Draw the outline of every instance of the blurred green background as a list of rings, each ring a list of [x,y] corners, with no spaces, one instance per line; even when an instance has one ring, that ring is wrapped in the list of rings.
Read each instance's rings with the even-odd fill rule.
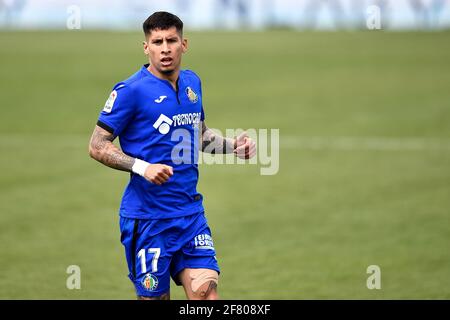
[[[222,271],[219,292],[226,299],[450,299],[450,32],[419,33],[353,32],[294,32],[281,30],[255,33],[223,32],[187,33],[191,48],[184,58],[184,67],[194,70],[202,77],[207,125],[216,128],[280,128],[280,171],[274,176],[261,176],[259,165],[201,165],[199,190],[205,197],[205,207]],[[88,157],[88,142],[98,116],[114,84],[135,72],[146,60],[141,48],[141,33],[73,32],[0,32],[0,295],[0,299],[135,299],[134,290],[129,279],[118,227],[118,206],[129,175],[105,167]],[[378,265],[381,269],[381,290],[369,290],[366,286],[368,265]],[[81,290],[67,290],[68,265],[81,266]],[[183,289],[172,285],[173,299],[184,299]]]

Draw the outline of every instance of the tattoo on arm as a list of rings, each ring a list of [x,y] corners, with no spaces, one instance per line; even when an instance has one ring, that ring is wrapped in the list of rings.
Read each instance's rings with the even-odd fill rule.
[[[202,135],[201,150],[208,153],[215,154],[219,154],[232,153],[235,148],[235,144],[234,139],[226,138],[218,135],[212,130],[208,128],[203,121],[201,125],[202,129]]]
[[[113,144],[114,135],[100,127],[96,126],[93,133],[90,141],[89,150],[90,156],[105,165],[115,169],[131,172],[131,169],[135,161],[135,159],[123,153],[117,146]]]

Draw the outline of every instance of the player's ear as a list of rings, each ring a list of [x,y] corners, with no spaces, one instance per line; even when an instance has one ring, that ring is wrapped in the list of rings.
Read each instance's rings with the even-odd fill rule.
[[[188,48],[188,40],[187,38],[183,38],[182,41],[182,52],[185,53],[187,52]]]
[[[147,56],[149,54],[148,49],[149,45],[148,47],[148,42],[146,41],[141,42],[143,43],[143,46],[144,52]]]

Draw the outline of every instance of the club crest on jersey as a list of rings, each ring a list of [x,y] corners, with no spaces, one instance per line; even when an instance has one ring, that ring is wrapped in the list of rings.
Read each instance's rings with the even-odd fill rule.
[[[113,90],[110,95],[104,106],[103,111],[109,113],[111,112],[115,101],[117,97],[117,91],[115,90]]]
[[[144,288],[148,291],[153,291],[157,288],[158,284],[158,280],[155,276],[150,274],[151,273],[147,273],[142,281],[142,284]]]
[[[192,103],[196,103],[198,100],[198,96],[191,87],[187,87],[186,90],[186,94],[189,99]]]

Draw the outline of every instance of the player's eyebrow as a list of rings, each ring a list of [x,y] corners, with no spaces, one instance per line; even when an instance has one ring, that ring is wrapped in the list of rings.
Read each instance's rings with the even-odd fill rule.
[[[178,37],[176,36],[169,36],[165,38],[167,41],[178,41]],[[160,42],[164,40],[164,38],[162,37],[157,37],[159,38],[155,38],[150,41],[153,43]]]

